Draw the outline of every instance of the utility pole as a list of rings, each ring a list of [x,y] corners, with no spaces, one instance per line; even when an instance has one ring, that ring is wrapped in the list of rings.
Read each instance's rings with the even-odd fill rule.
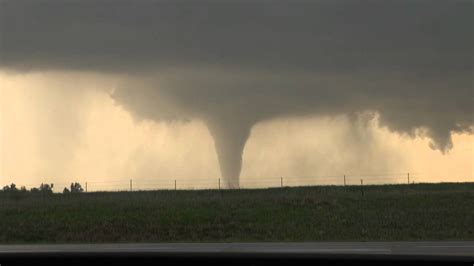
[[[174,182],[175,192],[177,190],[176,181],[175,179]]]
[[[132,179],[130,179],[130,191],[131,193],[133,189],[132,186]]]
[[[410,174],[409,173],[407,174],[408,184],[410,184]]]
[[[86,194],[88,191],[88,186],[87,182],[85,182],[85,186]]]
[[[220,177],[218,180],[218,187],[220,191],[221,188],[220,181]]]
[[[344,175],[344,186],[346,186],[346,175]]]
[[[283,177],[281,177],[281,187],[283,187]]]

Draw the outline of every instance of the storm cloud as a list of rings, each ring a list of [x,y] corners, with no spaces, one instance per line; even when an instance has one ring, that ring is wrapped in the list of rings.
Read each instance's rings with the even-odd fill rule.
[[[6,71],[21,72],[55,70],[68,70],[120,74],[127,80],[113,90],[112,97],[137,117],[158,121],[167,121],[200,119],[205,121],[214,140],[222,175],[230,187],[238,186],[243,148],[255,123],[278,117],[354,115],[366,111],[378,113],[381,125],[402,134],[423,135],[432,138],[431,147],[446,153],[452,146],[451,133],[473,132],[474,116],[472,79],[473,57],[472,1],[275,1],[37,1],[5,0],[0,2],[0,68]]]

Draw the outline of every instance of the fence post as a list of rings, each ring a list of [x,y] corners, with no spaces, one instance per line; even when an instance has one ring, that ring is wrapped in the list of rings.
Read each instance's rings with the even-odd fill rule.
[[[174,182],[175,192],[177,190],[176,181],[175,179]]]
[[[344,175],[344,186],[346,186],[346,175]]]
[[[220,177],[218,180],[218,187],[220,191],[221,188],[220,181]]]
[[[363,184],[363,179],[361,179],[361,191],[362,197],[364,195]]]
[[[283,187],[283,177],[281,177],[281,187]]]
[[[45,198],[44,195],[43,182],[40,187],[41,189],[42,201],[44,205]]]
[[[408,184],[410,184],[410,174],[409,173],[407,174]]]

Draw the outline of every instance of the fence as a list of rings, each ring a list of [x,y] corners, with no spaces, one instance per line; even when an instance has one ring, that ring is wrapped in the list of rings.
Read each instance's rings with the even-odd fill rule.
[[[345,174],[326,176],[298,177],[289,177],[281,176],[277,177],[255,178],[241,178],[239,188],[244,189],[287,187],[308,186],[329,185],[339,185],[343,186],[360,185],[399,184],[413,184],[417,182],[425,182],[422,174],[416,173],[387,173],[383,174]],[[160,178],[148,179],[140,178],[89,180],[82,178],[71,180],[81,184],[85,192],[110,191],[126,191],[161,190],[187,190],[210,189],[226,189],[226,185],[223,179],[219,178],[190,178],[186,179],[168,178]],[[71,184],[70,182],[44,182],[54,184],[53,192],[62,192],[64,187],[69,188]],[[28,188],[40,186],[38,184],[31,184],[27,185],[17,184],[17,189],[24,185]],[[437,180],[440,182],[444,180]]]

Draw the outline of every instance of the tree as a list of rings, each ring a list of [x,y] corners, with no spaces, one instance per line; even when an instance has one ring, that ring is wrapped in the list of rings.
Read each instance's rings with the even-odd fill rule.
[[[8,192],[14,192],[19,190],[17,189],[15,184],[13,183],[9,186],[5,186],[3,187],[3,191]]]
[[[63,191],[63,194],[67,194],[71,192],[70,191],[66,186]]]
[[[43,184],[43,182],[40,186],[39,191],[46,194],[52,194],[53,192],[53,190],[54,184]]]
[[[18,200],[22,198],[23,193],[20,193],[21,191],[17,189],[15,184],[13,183],[9,186],[7,186],[3,187],[3,191],[7,193],[11,199]]]
[[[17,189],[15,184],[13,182],[10,186],[10,190],[12,191],[16,191],[19,189]]]
[[[83,189],[81,185],[79,184],[81,183],[74,182],[76,183],[71,183],[70,190],[71,193],[79,193],[83,192]]]
[[[20,198],[25,198],[29,193],[25,186],[21,186],[21,187],[18,194],[22,197]]]

